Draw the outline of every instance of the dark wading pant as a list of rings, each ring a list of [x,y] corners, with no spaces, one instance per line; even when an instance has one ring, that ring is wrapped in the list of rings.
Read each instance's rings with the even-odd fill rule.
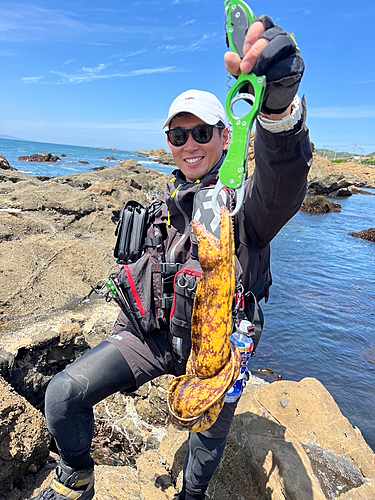
[[[134,376],[134,363],[142,364],[141,359],[134,359],[137,352],[145,361],[145,351],[148,350],[148,361],[157,350],[156,360],[152,368],[145,365],[147,379],[151,380],[157,376],[168,373],[178,374],[169,362],[163,367],[163,359],[167,359],[165,345],[165,341],[157,346],[144,344],[133,350],[133,357],[129,355],[129,363],[124,357],[124,345],[118,347],[118,337],[109,339],[84,355],[52,379],[47,389],[45,403],[45,410],[48,426],[56,442],[62,462],[75,469],[85,469],[91,466],[90,450],[94,429],[93,405],[117,391],[125,391],[132,392],[146,381],[145,376]],[[189,449],[184,468],[184,490],[180,498],[202,498],[210,480],[220,461],[224,451],[226,440],[237,404],[225,404],[217,422],[211,429],[202,433],[190,433]],[[141,342],[129,332],[124,332],[129,343],[136,344]]]

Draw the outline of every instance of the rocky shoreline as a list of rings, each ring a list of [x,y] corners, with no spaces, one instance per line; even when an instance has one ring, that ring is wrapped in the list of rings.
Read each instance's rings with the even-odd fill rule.
[[[25,500],[33,496],[49,482],[56,460],[42,412],[45,388],[52,377],[79,356],[109,336],[118,311],[117,306],[99,299],[92,289],[98,290],[104,278],[118,270],[113,255],[115,240],[114,230],[123,205],[132,198],[146,204],[164,191],[166,176],[144,168],[135,161],[123,162],[103,170],[43,180],[28,176],[6,165],[6,159],[0,157],[0,338],[0,500]],[[300,382],[277,381],[270,385],[253,375],[241,400],[229,438],[225,457],[210,486],[209,497],[215,500],[252,498],[256,500],[292,498],[298,500],[375,498],[375,455],[364,440],[359,430],[352,427],[324,387],[315,379],[305,379]],[[97,500],[128,499],[172,499],[181,484],[181,472],[187,445],[187,434],[169,425],[165,402],[170,377],[163,377],[130,395],[117,393],[95,407],[97,427],[92,451],[97,463]],[[369,173],[333,167],[315,155],[313,168],[309,178],[309,189],[332,192],[347,189],[375,188],[375,169],[365,166]]]
[[[375,498],[375,456],[360,434],[341,413],[332,397],[319,381],[307,378],[299,382],[280,381],[269,384],[252,374],[239,405],[229,437],[225,456],[209,488],[209,498],[216,500],[240,500],[244,498],[282,500],[286,498],[310,500],[334,499],[350,500]],[[95,346],[109,335],[118,310],[116,305],[93,298],[74,311],[66,311],[21,328],[16,332],[2,332],[3,349],[0,353],[0,437],[0,499],[5,500],[25,500],[31,498],[48,485],[53,476],[58,457],[50,447],[50,437],[41,410],[45,388],[51,377],[87,350]],[[187,447],[187,432],[178,430],[169,424],[165,400],[171,377],[165,376],[145,385],[137,393],[127,394],[117,393],[95,406],[96,427],[92,450],[96,465],[96,500],[155,500],[172,500],[181,486],[183,464]]]

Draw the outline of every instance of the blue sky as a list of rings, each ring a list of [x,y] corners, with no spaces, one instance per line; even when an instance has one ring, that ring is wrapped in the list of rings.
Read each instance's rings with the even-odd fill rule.
[[[165,135],[161,128],[171,102],[179,93],[190,88],[208,90],[216,94],[224,105],[227,91],[227,78],[223,58],[226,49],[224,33],[224,9],[222,0],[157,0],[128,2],[117,0],[37,0],[26,2],[0,0],[0,60],[2,71],[0,82],[1,112],[0,133],[35,141],[136,150],[166,147]],[[249,4],[257,15],[268,14],[289,32],[294,32],[306,62],[306,72],[299,92],[306,95],[308,106],[308,121],[312,140],[318,148],[353,151],[355,143],[367,153],[375,151],[375,87],[374,40],[371,27],[375,21],[375,3],[368,1],[304,0],[300,1],[252,0]]]

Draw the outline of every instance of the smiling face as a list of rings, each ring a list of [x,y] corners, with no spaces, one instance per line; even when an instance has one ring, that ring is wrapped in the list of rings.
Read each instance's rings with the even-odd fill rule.
[[[224,150],[228,148],[228,129],[221,130],[214,128],[212,140],[205,144],[200,144],[195,141],[190,133],[187,142],[182,146],[178,147],[174,146],[168,141],[169,147],[174,158],[175,163],[185,176],[187,181],[192,183],[208,174],[219,161],[222,155]],[[187,113],[181,116],[177,116],[170,122],[170,129],[179,128],[188,129],[192,129],[197,125],[206,123],[194,115]]]

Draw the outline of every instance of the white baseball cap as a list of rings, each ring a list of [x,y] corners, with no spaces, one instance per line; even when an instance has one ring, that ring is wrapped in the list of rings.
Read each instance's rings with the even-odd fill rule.
[[[191,113],[210,125],[214,125],[221,121],[225,124],[226,119],[224,109],[222,105],[215,95],[209,92],[192,89],[181,93],[172,103],[170,107],[168,117],[163,126],[163,129],[167,127],[172,119],[178,114],[182,112]]]

